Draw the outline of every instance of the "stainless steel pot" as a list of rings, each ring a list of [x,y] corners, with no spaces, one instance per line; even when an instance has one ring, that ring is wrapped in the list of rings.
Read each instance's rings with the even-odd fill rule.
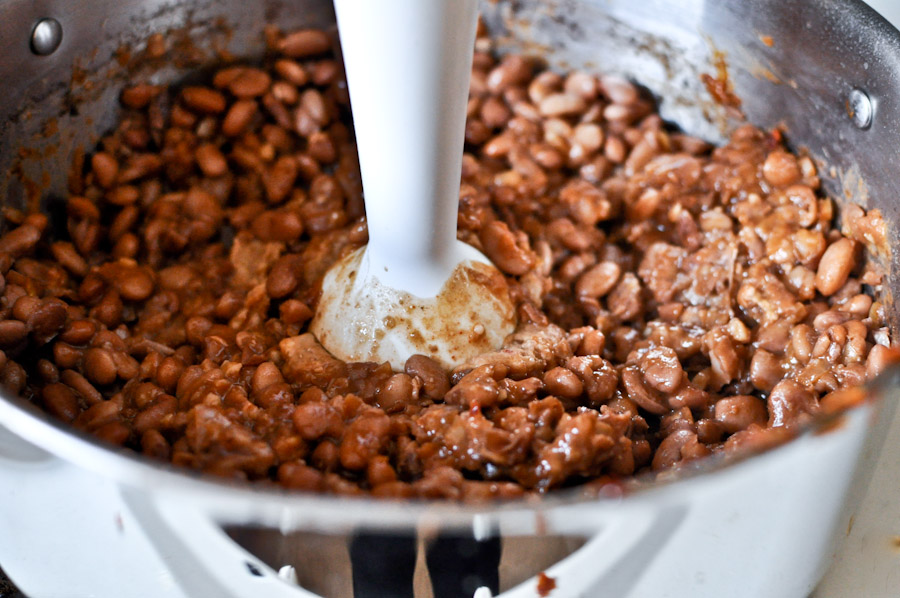
[[[553,596],[806,596],[820,577],[847,490],[866,483],[865,466],[853,481],[863,447],[875,445],[893,410],[893,400],[877,400],[849,412],[839,425],[811,431],[790,444],[728,467],[713,461],[624,497],[558,493],[539,502],[470,506],[417,502],[405,503],[295,494],[200,477],[108,448],[68,430],[19,398],[3,396],[0,407],[0,563],[23,590],[36,597],[111,596],[342,596],[350,594],[348,540],[363,531],[378,537],[449,536],[502,539],[500,586],[506,598],[537,596],[537,573],[543,571],[557,582]],[[747,119],[766,128],[784,123],[793,146],[806,148],[821,164],[826,187],[835,197],[882,210],[896,239],[899,185],[893,169],[893,146],[900,133],[900,34],[856,0],[647,0],[503,0],[484,3],[485,20],[502,48],[538,51],[552,64],[624,72],[662,97],[661,113],[692,133],[717,140],[735,124],[725,109],[711,101],[699,80],[723,55]],[[215,62],[216,47],[242,56],[261,53],[261,24],[329,26],[334,20],[328,0],[246,2],[169,0],[0,1],[0,173],[0,196],[9,208],[40,204],[52,213],[56,199],[65,196],[67,168],[74,154],[114,124],[117,90],[135,73],[123,58],[152,32],[170,32],[193,44],[194,63],[157,69],[151,77],[168,82]],[[421,562],[416,586],[419,597],[432,594]],[[886,255],[889,270],[894,271],[898,257]]]

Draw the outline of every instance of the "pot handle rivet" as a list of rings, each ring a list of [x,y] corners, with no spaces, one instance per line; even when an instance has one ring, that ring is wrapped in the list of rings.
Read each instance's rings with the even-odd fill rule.
[[[848,95],[846,102],[846,110],[848,115],[856,127],[862,130],[868,129],[871,126],[874,114],[874,107],[870,98],[866,92],[858,88],[853,88]]]
[[[58,48],[62,41],[63,33],[61,24],[55,18],[42,18],[37,22],[32,30],[31,37],[31,48],[33,53],[42,56],[50,55]]]

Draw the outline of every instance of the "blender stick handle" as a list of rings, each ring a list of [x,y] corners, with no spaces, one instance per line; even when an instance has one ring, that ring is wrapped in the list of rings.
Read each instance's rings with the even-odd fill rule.
[[[478,10],[478,0],[334,0],[352,106],[368,220],[370,260],[397,268],[422,269],[439,263],[447,267],[447,276],[453,269],[454,251],[466,112]]]

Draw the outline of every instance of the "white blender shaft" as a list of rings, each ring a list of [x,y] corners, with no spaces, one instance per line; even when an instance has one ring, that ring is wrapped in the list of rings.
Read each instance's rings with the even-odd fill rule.
[[[467,103],[477,19],[477,0],[334,0],[351,100],[365,198],[369,237],[368,246],[336,263],[323,280],[321,298],[310,328],[324,347],[344,361],[387,361],[400,370],[412,354],[426,354],[449,368],[486,351],[496,350],[515,325],[515,313],[504,277],[480,252],[456,239],[457,217]]]
[[[422,297],[435,296],[460,260],[480,257],[456,243],[457,215],[467,101],[477,20],[478,0],[334,0],[349,88],[366,203],[369,237],[367,255],[372,271],[384,285]]]

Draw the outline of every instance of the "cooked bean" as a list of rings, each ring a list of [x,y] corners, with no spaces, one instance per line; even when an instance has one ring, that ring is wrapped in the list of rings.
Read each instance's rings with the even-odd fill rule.
[[[84,355],[84,372],[86,377],[96,384],[103,385],[109,384],[116,380],[117,374],[117,370],[115,362],[112,355],[106,349],[98,348],[89,348]]]
[[[238,73],[227,85],[230,92],[235,96],[243,99],[261,96],[268,91],[271,83],[271,78],[267,73],[261,70],[253,68],[243,68]]]
[[[25,295],[18,298],[13,305],[12,314],[13,317],[23,322],[27,322],[40,304],[41,300],[35,296]]]
[[[325,436],[339,437],[343,428],[343,424],[340,414],[330,406],[324,403],[316,402],[309,402],[300,405],[294,409],[292,417],[294,425],[301,437],[307,440],[315,440]]]
[[[222,121],[221,130],[226,136],[233,137],[241,135],[246,129],[255,116],[258,110],[258,106],[257,101],[250,99],[236,101],[232,104]]]
[[[154,289],[155,284],[152,276],[146,269],[139,267],[129,267],[120,268],[117,278],[112,282],[122,298],[129,301],[143,301],[151,295]]]
[[[530,251],[519,242],[506,224],[499,221],[494,221],[487,225],[481,232],[480,236],[487,256],[502,270],[510,274],[517,275],[525,274],[534,262],[534,258]]]
[[[801,174],[796,157],[783,150],[777,150],[770,153],[767,157],[763,165],[763,175],[767,181],[773,185],[780,186],[786,186],[794,183],[800,179]]]
[[[228,169],[228,165],[224,156],[216,145],[208,143],[199,146],[195,151],[195,158],[204,175],[210,177],[219,177],[226,173]]]
[[[56,298],[40,301],[34,310],[29,316],[26,323],[32,334],[38,342],[45,343],[49,341],[66,323],[68,316],[68,312],[66,308],[66,304]]]
[[[580,96],[586,100],[591,100],[596,97],[598,90],[598,84],[596,78],[587,73],[575,71],[567,76],[564,83],[564,88],[565,92]]]
[[[268,201],[272,203],[279,203],[285,199],[291,191],[295,180],[298,175],[298,167],[294,158],[289,156],[282,156],[268,169],[263,173],[263,183],[265,188]]]
[[[144,108],[156,97],[163,91],[162,87],[148,84],[139,84],[134,86],[128,87],[123,90],[121,96],[122,103],[133,109],[140,109]]]
[[[320,491],[323,487],[323,474],[318,470],[301,463],[288,462],[279,466],[277,474],[278,480],[281,484],[288,488],[307,491]]]
[[[642,408],[655,415],[661,415],[668,412],[668,408],[661,398],[656,395],[649,389],[645,385],[639,372],[633,368],[627,368],[622,371],[622,381],[629,398]]]
[[[735,433],[748,428],[753,424],[765,425],[768,415],[765,404],[758,398],[751,396],[740,395],[721,399],[715,403],[715,418],[724,428],[727,433]]]
[[[114,156],[106,152],[97,152],[92,156],[91,161],[92,168],[97,182],[100,186],[107,189],[113,186],[117,179],[119,167],[118,162]]]
[[[436,361],[429,357],[422,355],[413,355],[407,361],[405,365],[405,371],[408,375],[417,377],[421,380],[423,389],[426,395],[435,400],[443,399],[450,387],[447,374]]]
[[[604,143],[604,155],[609,161],[619,165],[624,162],[627,155],[627,150],[625,145],[621,138],[612,135],[607,137]]]
[[[80,412],[74,393],[64,384],[55,383],[45,386],[42,392],[42,397],[45,408],[53,415],[67,422],[71,422],[77,417]]]
[[[855,265],[855,258],[856,244],[852,239],[841,238],[828,247],[822,257],[818,267],[815,280],[816,287],[824,296],[830,296],[843,286]]]
[[[308,74],[301,64],[292,60],[284,59],[279,59],[274,64],[274,68],[279,75],[294,85],[299,86],[306,85],[309,79]]]
[[[27,254],[31,252],[40,239],[41,235],[40,230],[29,224],[25,224],[1,236],[0,239],[0,253],[4,253],[16,258]]]
[[[597,299],[604,296],[613,289],[618,281],[621,271],[619,265],[614,262],[607,261],[596,265],[591,268],[579,278],[575,288],[576,292],[579,296],[589,297]]]
[[[486,82],[488,89],[494,93],[501,93],[511,86],[518,85],[526,81],[531,74],[531,68],[527,60],[521,56],[513,54],[509,54],[488,74]]]
[[[549,117],[569,115],[583,111],[585,107],[584,98],[578,95],[567,93],[558,93],[556,94],[551,94],[541,100],[539,106],[540,114],[545,117]]]
[[[181,96],[186,105],[193,110],[203,113],[215,114],[224,111],[226,107],[226,99],[224,95],[210,88],[195,86],[184,87],[181,93]]]
[[[410,375],[403,373],[399,373],[390,377],[380,389],[376,397],[377,405],[383,409],[387,413],[402,411],[406,405],[412,403],[416,397],[416,391],[413,379]]]
[[[544,385],[548,393],[565,398],[575,398],[581,395],[583,391],[583,385],[580,378],[570,370],[562,367],[557,367],[545,372],[543,379]]]
[[[89,405],[93,405],[104,400],[103,395],[83,376],[75,370],[68,369],[61,371],[60,380],[74,391]]]
[[[645,382],[655,389],[665,393],[672,393],[682,384],[684,377],[684,371],[675,351],[668,347],[656,347],[648,351],[641,359],[641,369]]]
[[[28,333],[28,329],[25,323],[17,320],[0,321],[0,346],[7,348],[12,347],[24,341]]]
[[[141,444],[142,452],[148,456],[162,460],[168,460],[170,453],[170,447],[164,436],[157,429],[149,429],[141,436]]]
[[[251,379],[251,388],[254,393],[260,393],[272,385],[283,383],[284,379],[280,371],[274,363],[270,362],[264,362],[257,367]]]
[[[291,105],[296,103],[299,98],[299,93],[296,87],[289,83],[282,81],[278,81],[272,84],[271,91],[273,97],[283,104]]]
[[[350,470],[357,470],[364,469],[372,458],[376,456],[388,440],[388,434],[390,427],[390,418],[382,412],[367,412],[357,418],[347,426],[340,447],[340,461],[342,466]]]
[[[681,462],[691,460],[709,454],[709,450],[698,441],[697,434],[689,430],[679,430],[667,436],[661,443],[653,457],[652,466],[655,470],[671,468]]]
[[[769,427],[793,426],[802,421],[804,416],[814,413],[818,407],[818,403],[812,391],[793,380],[783,380],[774,387],[768,397]]]
[[[101,440],[114,445],[120,446],[124,444],[130,435],[130,431],[127,426],[120,422],[114,421],[103,425],[92,431],[94,435]]]
[[[770,391],[784,376],[784,371],[781,362],[773,355],[764,349],[757,349],[751,360],[750,367],[750,379],[754,387],[762,391]]]
[[[266,283],[266,289],[269,295],[274,298],[281,298],[286,296],[295,290],[300,283],[300,275],[302,264],[297,255],[289,255],[281,258],[276,262],[268,276]]]
[[[638,100],[639,95],[636,86],[626,79],[618,75],[604,74],[599,78],[599,85],[602,92],[614,103],[624,105],[628,105],[633,103]]]
[[[284,37],[278,42],[277,47],[278,51],[291,58],[303,58],[323,53],[331,49],[331,40],[326,33],[320,30],[310,29],[296,31],[289,34]]]

